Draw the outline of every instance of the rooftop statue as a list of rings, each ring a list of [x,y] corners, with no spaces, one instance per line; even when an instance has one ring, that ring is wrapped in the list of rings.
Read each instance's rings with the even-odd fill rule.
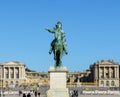
[[[65,34],[63,30],[62,29],[62,23],[61,22],[57,22],[56,26],[54,26],[56,27],[52,29],[48,29],[46,28],[47,31],[54,34],[54,39],[51,43],[49,54],[51,54],[53,51],[55,63],[55,66],[62,66],[62,61],[61,61],[63,54],[68,54],[66,47],[67,44],[66,43]]]

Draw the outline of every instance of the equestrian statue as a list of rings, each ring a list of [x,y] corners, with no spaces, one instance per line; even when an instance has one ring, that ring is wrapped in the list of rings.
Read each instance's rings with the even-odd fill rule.
[[[51,54],[53,51],[54,56],[55,64],[56,67],[61,66],[62,66],[62,59],[61,61],[63,54],[68,54],[66,47],[67,43],[66,45],[65,33],[62,29],[62,24],[59,20],[55,26],[56,27],[52,29],[48,29],[46,28],[47,31],[54,34],[54,40],[51,42],[49,54]]]

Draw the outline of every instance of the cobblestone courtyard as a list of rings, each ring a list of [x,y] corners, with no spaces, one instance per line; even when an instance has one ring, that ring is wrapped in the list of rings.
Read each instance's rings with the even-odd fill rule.
[[[120,97],[120,95],[79,95],[79,97]],[[21,96],[17,95],[5,95],[4,97],[22,97],[22,94]],[[39,97],[46,97],[46,95],[42,95]],[[33,95],[31,95],[31,97],[36,97]],[[0,96],[2,97],[4,96]],[[37,95],[37,97],[38,97],[38,96]]]

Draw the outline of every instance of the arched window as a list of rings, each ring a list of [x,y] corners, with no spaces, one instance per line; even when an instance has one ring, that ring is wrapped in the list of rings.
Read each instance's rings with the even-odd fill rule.
[[[6,86],[7,88],[8,86],[8,81],[5,82]]]
[[[10,87],[11,89],[14,88],[14,82],[12,80],[10,83]]]
[[[101,81],[101,85],[104,85],[104,81]]]
[[[106,81],[106,86],[109,86],[109,81]]]
[[[18,86],[18,81],[16,81],[16,86]]]
[[[12,86],[14,84],[12,80],[10,83]]]
[[[115,86],[113,85],[115,84],[113,80],[111,83],[111,86]]]

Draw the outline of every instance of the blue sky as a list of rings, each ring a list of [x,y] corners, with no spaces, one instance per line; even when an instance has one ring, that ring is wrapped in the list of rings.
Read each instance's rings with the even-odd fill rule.
[[[63,56],[63,65],[67,67],[69,71],[81,71],[89,69],[90,64],[92,64],[98,60],[113,60],[116,62],[120,63],[120,6],[120,0],[50,0],[1,0],[0,3],[0,59],[0,63],[11,61],[18,61],[26,64],[26,66],[30,69],[38,71],[48,71],[49,67],[54,65],[53,54],[51,55],[48,54],[50,48],[50,44],[54,37],[55,36],[45,30],[45,28],[53,28],[58,20],[63,23],[63,29],[66,34],[68,55]]]

